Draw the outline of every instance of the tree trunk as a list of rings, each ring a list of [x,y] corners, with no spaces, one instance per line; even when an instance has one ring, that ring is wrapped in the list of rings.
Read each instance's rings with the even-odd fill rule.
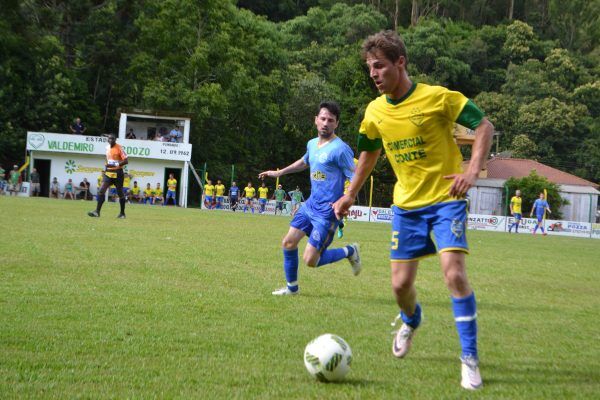
[[[412,0],[411,20],[411,26],[416,26],[418,22],[419,11],[418,10],[418,0]],[[398,7],[398,1],[396,1],[396,10]]]
[[[513,20],[514,8],[514,0],[509,0],[509,4],[508,17],[509,21],[511,21]]]
[[[399,0],[395,0],[395,5],[394,24],[394,30],[397,31],[398,25],[399,7]]]

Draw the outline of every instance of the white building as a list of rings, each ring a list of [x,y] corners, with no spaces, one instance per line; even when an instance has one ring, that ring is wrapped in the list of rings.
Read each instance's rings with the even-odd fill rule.
[[[153,189],[159,182],[164,189],[170,173],[174,174],[178,182],[177,195],[177,203],[183,207],[187,207],[188,176],[189,164],[193,147],[189,144],[190,118],[186,116],[168,115],[131,110],[120,114],[119,131],[117,141],[128,154],[129,162],[124,171],[131,176],[131,188],[135,180],[143,190],[149,182]],[[97,193],[98,179],[104,168],[107,141],[107,137],[41,132],[28,132],[26,148],[30,157],[30,170],[35,167],[40,172],[42,195],[48,195],[51,180],[56,177],[62,190],[68,179],[72,179],[74,186],[78,186],[85,176],[90,183],[92,195]],[[170,133],[176,127],[181,133],[180,142],[165,142],[149,140],[162,132]],[[137,139],[125,139],[128,129],[132,129]]]

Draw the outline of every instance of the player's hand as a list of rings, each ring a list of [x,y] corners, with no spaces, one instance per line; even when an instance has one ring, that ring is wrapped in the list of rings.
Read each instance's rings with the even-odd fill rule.
[[[264,171],[258,174],[258,178],[260,179],[264,179],[266,177],[271,177],[276,178],[280,176],[279,173],[279,171],[273,170],[267,170],[269,171]]]
[[[340,220],[348,215],[350,209],[354,202],[354,198],[346,194],[339,199],[334,203],[332,205],[336,218]]]
[[[450,188],[449,193],[450,196],[458,198],[464,198],[468,190],[473,187],[478,177],[478,174],[472,174],[464,173],[462,174],[457,174],[447,175],[443,177],[444,179],[453,180],[453,182]]]

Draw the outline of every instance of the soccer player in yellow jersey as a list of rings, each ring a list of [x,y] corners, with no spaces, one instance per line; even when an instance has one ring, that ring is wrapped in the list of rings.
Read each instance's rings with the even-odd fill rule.
[[[212,181],[208,179],[206,185],[205,183],[204,192],[205,196],[204,203],[206,208],[208,209],[212,209],[213,200],[215,191],[214,185],[212,185]]]
[[[442,87],[412,82],[407,73],[408,56],[402,39],[394,31],[384,31],[368,37],[363,44],[362,53],[372,79],[382,95],[368,105],[360,127],[358,149],[360,155],[356,173],[346,194],[333,205],[338,218],[347,214],[359,190],[373,169],[383,148],[398,180],[394,190],[394,198],[391,245],[391,279],[393,292],[400,311],[396,321],[401,319],[403,323],[393,340],[393,355],[400,358],[407,354],[412,343],[413,336],[421,321],[421,308],[417,301],[415,282],[419,260],[438,253],[446,284],[452,296],[452,306],[461,347],[461,387],[474,390],[482,387],[477,348],[476,301],[466,275],[465,258],[468,248],[465,235],[467,213],[466,192],[475,183],[490,149],[494,127],[475,105],[462,94]],[[466,171],[461,170],[462,157],[452,135],[454,122],[475,130],[475,136],[470,163]],[[430,237],[433,232],[435,244]]]
[[[159,202],[163,202],[164,200],[163,195],[163,191],[160,185],[160,183],[157,183],[157,185],[155,189],[154,190],[154,200],[153,204]]]
[[[515,196],[511,197],[510,206],[510,211],[516,221],[509,227],[509,233],[511,233],[513,227],[515,227],[515,233],[518,233],[518,228],[522,218],[522,204],[521,191],[516,189]]]
[[[167,192],[165,200],[163,203],[163,206],[166,206],[171,198],[173,201],[173,205],[177,205],[176,199],[177,181],[175,178],[173,173],[169,173],[169,178],[167,181]]]
[[[137,181],[134,181],[134,184],[132,188],[131,189],[131,199],[139,203],[141,199],[140,192],[141,189],[140,188],[137,183]]]
[[[254,199],[256,192],[255,188],[253,187],[251,182],[248,182],[247,186],[244,189],[244,194],[245,200],[244,211],[243,211],[245,214],[249,205],[253,214],[254,212],[253,199]]]
[[[225,191],[225,187],[222,183],[221,180],[217,180],[217,185],[215,185],[216,199],[216,208],[218,209],[222,209],[223,207],[224,195]]]
[[[151,204],[155,203],[154,202],[154,191],[151,187],[151,185],[152,184],[148,183],[146,189],[145,189],[143,194],[144,194],[143,202],[144,204],[148,204],[148,202]]]
[[[259,198],[260,211],[259,212],[260,214],[264,214],[266,205],[268,200],[268,193],[269,189],[266,186],[265,182],[262,182],[261,187],[258,188]]]

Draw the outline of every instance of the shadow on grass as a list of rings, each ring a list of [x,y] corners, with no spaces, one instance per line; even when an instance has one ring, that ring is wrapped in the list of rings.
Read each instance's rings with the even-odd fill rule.
[[[592,385],[596,386],[600,385],[600,371],[584,370],[583,364],[577,369],[568,364],[563,367],[555,367],[551,362],[537,361],[524,362],[522,361],[514,360],[508,368],[505,364],[490,364],[486,363],[482,365],[485,383],[490,384],[507,384],[505,385],[531,383],[547,385],[563,385],[566,383],[571,383],[575,385]]]

